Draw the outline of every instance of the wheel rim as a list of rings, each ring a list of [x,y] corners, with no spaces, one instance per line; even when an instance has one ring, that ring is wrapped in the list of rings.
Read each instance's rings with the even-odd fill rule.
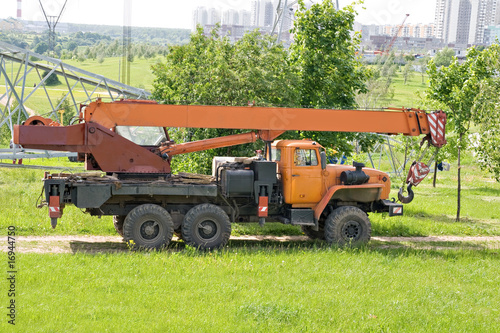
[[[351,220],[344,224],[342,228],[342,234],[345,240],[355,240],[359,239],[360,236],[362,231],[362,228],[359,222]]]
[[[212,220],[204,220],[198,224],[198,233],[201,239],[208,241],[213,239],[217,237],[219,229],[216,223]]]
[[[156,221],[152,220],[148,220],[143,223],[142,224],[140,228],[140,234],[143,239],[147,240],[151,240],[157,238],[160,233],[160,224]]]

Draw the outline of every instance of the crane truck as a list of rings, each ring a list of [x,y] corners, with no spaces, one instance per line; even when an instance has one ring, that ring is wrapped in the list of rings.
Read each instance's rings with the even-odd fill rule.
[[[424,135],[429,144],[439,148],[446,143],[445,134],[446,115],[441,111],[429,113],[415,109],[394,109],[385,111],[216,106],[158,104],[154,101],[126,100],[106,102],[99,99],[81,107],[79,116],[74,125],[63,126],[48,118],[33,116],[14,128],[14,142],[27,148],[77,152],[88,172],[77,174],[45,174],[43,205],[48,207],[52,225],[55,228],[65,206],[71,204],[92,215],[113,215],[116,230],[133,249],[159,249],[168,245],[175,233],[188,244],[199,249],[217,249],[226,245],[231,233],[231,222],[259,222],[274,221],[301,226],[305,234],[314,239],[322,239],[331,244],[358,244],[368,242],[372,233],[368,212],[386,212],[391,216],[403,215],[403,205],[389,198],[391,181],[387,173],[356,163],[352,166],[328,164],[324,149],[318,142],[307,140],[275,140],[280,135],[289,130],[320,131],[368,132],[415,136]],[[262,139],[265,144],[264,156],[218,160],[213,165],[213,177],[192,175],[172,175],[171,162],[174,155],[253,142]],[[178,144],[170,140],[167,128],[205,128],[254,129],[247,133]],[[430,170],[425,164],[417,161],[411,166],[407,179],[407,197],[400,189],[399,200],[407,204],[413,197],[412,186],[417,186]]]

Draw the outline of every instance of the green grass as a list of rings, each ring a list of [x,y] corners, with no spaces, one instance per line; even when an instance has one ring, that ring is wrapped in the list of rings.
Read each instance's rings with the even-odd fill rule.
[[[461,221],[456,223],[457,199],[457,180],[458,180],[456,163],[452,165],[450,172],[437,172],[437,188],[432,188],[432,181],[433,173],[429,175],[418,187],[414,188],[415,198],[411,203],[404,206],[404,216],[395,218],[382,214],[370,214],[374,235],[398,236],[457,235],[498,235],[500,230],[500,183],[496,182],[491,176],[481,171],[477,163],[469,155],[464,162],[462,170],[462,188]],[[390,195],[397,198],[397,190],[393,190]],[[393,185],[400,186],[400,183],[393,179]]]
[[[100,219],[84,214],[77,208],[73,206],[67,207],[56,231],[51,229],[46,208],[37,210],[36,205],[41,193],[44,170],[34,169],[0,168],[0,205],[1,217],[0,224],[4,230],[10,225],[15,225],[20,235],[74,234],[116,234],[110,217],[104,217]],[[61,165],[61,172],[74,172],[79,170],[68,169],[83,165],[79,163],[71,163],[65,158],[50,159],[23,160],[23,164],[46,165],[50,166]],[[54,169],[49,172],[60,172]]]
[[[191,249],[155,253],[85,254],[63,255],[18,254],[17,261],[19,266],[16,303],[18,307],[17,330],[27,332],[222,332],[498,332],[500,328],[500,300],[497,293],[500,280],[499,254],[493,251],[380,249],[366,248],[349,250],[300,245],[243,247],[231,243],[229,248],[219,252],[199,253]],[[5,318],[0,323],[0,331],[11,330]],[[2,304],[7,304],[6,293],[2,293]]]
[[[118,82],[121,57],[115,57],[113,58],[105,58],[104,62],[100,63],[96,60],[89,59],[82,62],[75,60],[64,60],[65,63],[82,69],[87,71],[101,75]],[[162,56],[149,59],[142,59],[144,58],[136,59],[130,63],[130,85],[132,86],[151,90],[154,77],[150,67],[162,59]]]
[[[424,78],[424,83],[422,83],[422,77],[420,73],[414,72],[412,76],[408,79],[407,84],[404,84],[404,78],[401,72],[398,72],[396,77],[393,80],[392,87],[394,90],[394,95],[393,99],[388,106],[399,107],[411,107],[416,108],[420,107],[421,103],[421,98],[423,95],[423,93],[428,86],[428,77],[425,73]]]

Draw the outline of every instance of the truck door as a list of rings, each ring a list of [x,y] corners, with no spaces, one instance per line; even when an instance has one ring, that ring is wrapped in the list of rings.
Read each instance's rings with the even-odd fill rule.
[[[294,162],[292,168],[292,199],[290,203],[294,205],[306,207],[312,207],[321,200],[322,185],[321,180],[321,165],[319,162],[319,157],[316,149],[306,149],[296,148],[294,152]]]

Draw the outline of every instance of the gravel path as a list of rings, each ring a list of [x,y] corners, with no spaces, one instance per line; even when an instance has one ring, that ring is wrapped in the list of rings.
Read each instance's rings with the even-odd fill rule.
[[[126,245],[119,236],[18,236],[16,239],[16,253],[74,253],[78,252],[89,253],[114,252],[126,252],[128,250]],[[408,247],[422,249],[454,249],[459,248],[482,249],[500,249],[500,236],[478,237],[440,236],[416,237],[386,237],[374,236],[371,243],[374,247],[389,248],[393,248]],[[307,236],[232,236],[231,240],[251,243],[260,241],[277,242],[298,242],[310,240]],[[0,242],[3,253],[7,251],[7,240],[5,236]],[[173,241],[179,241],[175,236]]]

